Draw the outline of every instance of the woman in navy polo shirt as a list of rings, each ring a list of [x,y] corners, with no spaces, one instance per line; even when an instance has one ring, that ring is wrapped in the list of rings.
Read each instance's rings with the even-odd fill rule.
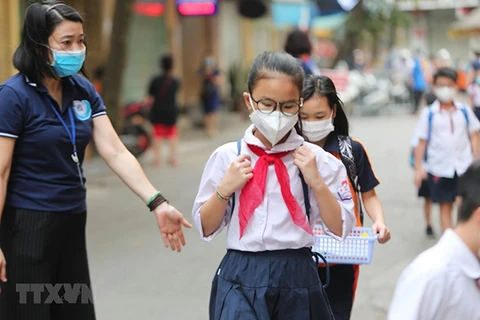
[[[86,193],[82,167],[85,149],[92,137],[99,152],[110,168],[154,211],[165,245],[179,251],[185,242],[181,227],[191,227],[183,217],[149,182],[136,159],[131,155],[120,141],[109,120],[104,104],[91,83],[76,72],[82,71],[86,47],[84,41],[82,17],[72,7],[53,1],[31,4],[27,10],[21,43],[14,56],[14,65],[20,72],[0,86],[0,280],[2,291],[0,295],[0,319],[5,320],[95,319],[93,304],[79,300],[74,304],[71,298],[80,295],[72,284],[90,286],[85,239],[86,209]],[[41,286],[40,300],[34,299],[34,283],[43,285],[71,284],[74,292],[66,292],[63,285],[58,297],[71,296],[62,304],[48,302],[49,291]]]

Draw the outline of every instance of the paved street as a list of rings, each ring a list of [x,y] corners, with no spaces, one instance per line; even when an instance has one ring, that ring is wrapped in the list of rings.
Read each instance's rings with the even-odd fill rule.
[[[164,248],[153,217],[142,202],[135,197],[116,177],[90,167],[99,164],[93,163],[86,168],[90,175],[88,199],[89,210],[88,231],[89,260],[92,274],[98,319],[103,320],[206,319],[211,280],[217,266],[225,251],[225,234],[220,235],[213,243],[208,244],[201,241],[196,231],[186,231],[187,245],[181,254],[173,253]],[[372,265],[362,267],[353,319],[384,320],[394,286],[401,271],[412,258],[435,242],[424,237],[424,225],[420,201],[415,198],[415,192],[412,186],[412,172],[409,166],[409,143],[416,121],[412,116],[399,114],[386,117],[357,118],[352,121],[352,134],[362,140],[367,148],[381,183],[378,192],[384,204],[388,224],[392,231],[392,240],[386,245],[376,245]],[[221,136],[212,140],[202,139],[202,134],[182,144],[182,160],[179,168],[145,169],[152,180],[185,215],[191,222],[191,210],[203,167],[210,153],[220,144],[238,139],[248,124],[235,120]],[[439,230],[436,211],[434,217],[436,230]]]

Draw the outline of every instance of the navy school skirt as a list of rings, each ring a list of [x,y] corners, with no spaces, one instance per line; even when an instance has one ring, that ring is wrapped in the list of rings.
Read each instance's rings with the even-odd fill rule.
[[[327,297],[318,274],[318,269],[313,259],[309,248],[304,249],[255,252],[246,252],[234,250],[228,250],[218,269],[213,281],[209,307],[210,320],[330,320],[334,319]]]

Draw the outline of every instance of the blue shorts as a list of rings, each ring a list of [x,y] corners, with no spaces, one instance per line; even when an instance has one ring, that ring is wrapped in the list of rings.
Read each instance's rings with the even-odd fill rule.
[[[432,201],[435,203],[454,203],[458,194],[458,178],[457,174],[452,178],[437,177],[430,174],[428,176],[428,185]]]

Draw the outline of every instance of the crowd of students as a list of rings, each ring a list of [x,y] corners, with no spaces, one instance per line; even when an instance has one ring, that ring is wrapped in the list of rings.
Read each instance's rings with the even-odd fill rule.
[[[330,237],[343,241],[355,226],[363,226],[364,209],[373,222],[372,230],[382,244],[391,239],[380,200],[374,189],[380,184],[362,141],[350,137],[348,121],[332,80],[311,69],[308,49],[297,57],[284,52],[264,52],[254,60],[248,78],[248,90],[242,95],[252,121],[242,138],[216,148],[205,166],[192,212],[194,224],[204,241],[211,241],[227,227],[227,252],[214,275],[210,298],[209,317],[213,320],[299,319],[350,319],[359,273],[359,265],[322,265],[315,260],[313,226],[318,223]],[[165,246],[180,251],[185,242],[182,227],[192,227],[177,210],[149,182],[137,161],[122,144],[112,127],[101,98],[91,83],[77,73],[82,71],[86,48],[83,31],[83,18],[71,7],[57,1],[34,3],[27,10],[22,43],[15,53],[14,62],[19,72],[0,86],[0,286],[0,319],[95,320],[93,301],[79,301],[66,304],[49,304],[47,295],[41,295],[40,300],[19,300],[16,285],[26,283],[91,285],[85,241],[86,197],[85,179],[81,168],[86,147],[92,137],[101,156],[126,185],[141,198],[155,215]],[[449,69],[439,69],[434,78],[436,101],[421,112],[414,158],[416,186],[426,180],[433,201],[440,203],[442,226],[446,231],[439,244],[414,262],[401,277],[389,315],[390,319],[449,319],[456,315],[463,319],[478,319],[480,315],[475,303],[479,301],[480,205],[478,198],[480,164],[470,165],[478,155],[478,133],[480,125],[471,108],[454,101],[456,74]],[[162,60],[163,75],[153,81],[149,92],[173,96],[179,85],[171,75],[172,61],[168,57]],[[171,127],[176,114],[156,122],[158,136],[172,137]],[[461,195],[460,222],[452,232],[452,208],[457,195]],[[459,175],[462,188],[458,191]]]

